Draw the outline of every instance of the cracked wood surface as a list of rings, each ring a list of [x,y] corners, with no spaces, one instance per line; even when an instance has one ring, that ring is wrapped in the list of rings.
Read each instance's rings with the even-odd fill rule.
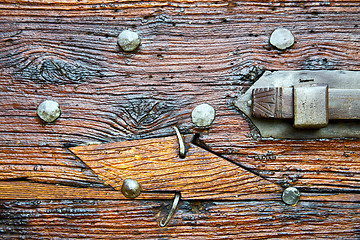
[[[78,239],[159,239],[163,238],[170,239],[290,239],[358,239],[360,235],[358,218],[360,214],[359,204],[352,202],[314,202],[300,201],[295,207],[287,206],[278,201],[241,201],[233,202],[181,201],[178,211],[167,228],[159,228],[158,223],[172,202],[166,201],[150,201],[78,200],[50,200],[41,201],[37,200],[15,201],[1,200],[0,206],[3,210],[0,214],[0,229],[7,234],[8,239],[37,239],[53,237],[61,239],[65,238]]]
[[[359,182],[360,176],[360,142],[357,140],[313,140],[305,141],[283,140],[263,140],[261,139],[253,140],[247,136],[238,136],[240,117],[237,122],[234,118],[224,117],[220,120],[222,125],[213,126],[208,135],[203,135],[200,142],[216,153],[244,167],[253,171],[267,179],[282,186],[286,186],[295,185],[304,191],[333,192],[360,192],[360,186]],[[226,131],[219,131],[224,129],[223,125],[226,125]]]
[[[325,6],[320,2],[299,3],[233,2],[202,2],[201,7],[189,2],[159,2],[164,8],[158,8],[154,1],[140,6],[135,1],[133,8],[125,3],[98,5],[90,5],[101,8],[89,13],[90,2],[74,4],[46,4],[42,2],[27,4],[1,3],[1,42],[0,65],[1,69],[0,102],[1,155],[6,156],[0,166],[2,180],[22,178],[38,182],[101,187],[101,181],[80,161],[69,154],[64,147],[87,144],[166,136],[172,134],[172,125],[178,124],[183,132],[193,132],[189,116],[195,105],[206,102],[211,103],[217,111],[217,118],[206,143],[219,154],[227,155],[225,151],[237,153],[231,158],[280,183],[298,184],[333,190],[358,191],[359,167],[357,142],[327,141],[314,150],[314,142],[277,142],[278,149],[271,152],[289,154],[277,155],[278,165],[272,166],[254,159],[266,160],[267,148],[272,148],[274,142],[254,141],[248,136],[249,130],[248,124],[231,105],[231,99],[246,89],[261,70],[334,69],[359,70],[359,9],[358,2],[335,2]],[[272,30],[276,27],[275,20],[294,31],[297,41],[294,47],[282,53],[268,46],[268,38]],[[49,98],[59,101],[62,108],[62,116],[55,124],[42,126],[35,112],[37,105]],[[142,36],[142,45],[136,53],[123,54],[116,45],[116,36],[121,30],[132,26]],[[56,16],[50,15],[39,17],[39,10],[54,9]],[[81,11],[82,16],[71,14],[76,10]],[[227,141],[227,133],[231,133],[231,141]],[[302,160],[310,162],[304,168]],[[246,151],[251,146],[255,146],[254,150]],[[224,145],[237,142],[229,147]]]
[[[17,197],[16,190],[32,188],[33,194],[42,194],[50,198],[59,199],[50,191],[59,191],[70,198],[78,196],[89,198],[95,195],[107,197],[107,192],[114,192],[81,161],[69,152],[66,148],[81,145],[160,137],[173,135],[172,125],[177,124],[183,133],[194,133],[190,119],[191,110],[200,103],[208,102],[214,106],[217,116],[211,129],[200,137],[199,144],[281,186],[296,185],[304,192],[314,192],[318,197],[310,198],[293,209],[264,195],[258,195],[252,201],[236,202],[199,202],[217,207],[207,208],[200,215],[187,213],[182,207],[175,217],[175,223],[167,230],[159,229],[155,223],[162,205],[161,201],[66,200],[48,201],[11,200],[1,201],[1,238],[111,238],[170,238],[287,238],[359,238],[359,140],[285,141],[262,140],[230,103],[236,95],[246,90],[263,70],[334,69],[359,70],[360,24],[359,1],[299,1],[276,2],[254,1],[103,1],[90,0],[77,1],[37,1],[5,0],[0,2],[0,177],[5,198]],[[62,116],[53,124],[43,125],[36,115],[36,106],[46,99],[55,99],[61,104]],[[269,46],[268,39],[275,27],[288,27],[295,34],[296,42],[291,49],[281,52]],[[130,27],[141,34],[142,46],[134,53],[126,54],[119,51],[116,41],[119,31]],[[329,192],[323,196],[317,192]],[[326,199],[338,199],[327,203]],[[5,183],[12,183],[13,189]],[[95,211],[97,219],[92,218]]]
[[[177,192],[181,193],[181,199],[188,200],[242,200],[251,198],[255,196],[268,195],[272,195],[276,199],[280,199],[281,187],[262,178],[228,161],[190,143],[187,150],[185,158],[179,158],[179,144],[176,135],[172,137],[138,140],[86,146],[80,146],[69,149],[102,179],[108,184],[116,190],[121,191],[122,186],[124,179],[134,179],[138,181],[141,186],[141,191],[148,192],[160,191],[161,192]]]

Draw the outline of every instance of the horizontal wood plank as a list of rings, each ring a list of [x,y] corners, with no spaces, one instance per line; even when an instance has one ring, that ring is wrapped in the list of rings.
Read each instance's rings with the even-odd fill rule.
[[[203,134],[200,139],[199,144],[204,146],[231,161],[235,162],[241,166],[254,172],[273,182],[285,187],[294,185],[301,188],[304,191],[315,192],[333,191],[340,192],[360,192],[360,186],[359,182],[360,176],[360,142],[357,140],[316,140],[300,141],[282,140],[263,140],[257,137],[256,131],[240,134],[242,127],[240,117],[236,118],[232,117],[220,117],[219,121],[212,127],[207,135]]]
[[[122,188],[123,182],[127,179],[134,179],[140,184],[141,190],[147,192],[156,191],[177,192],[181,193],[182,199],[189,200],[198,200],[202,199],[213,200],[244,200],[257,195],[268,194],[272,194],[275,198],[280,199],[282,188],[228,161],[192,144],[189,144],[185,158],[179,158],[179,142],[176,136],[173,137],[146,139],[120,142],[114,143],[74,147],[69,149],[103,180],[119,192]]]
[[[34,183],[23,181],[0,181],[0,199],[18,199],[16,200],[33,199],[44,200],[49,199],[53,200],[66,199],[99,199],[108,200],[106,199],[122,200],[126,199],[121,192],[115,190],[110,187],[104,187],[101,189],[90,187],[85,188],[64,186],[58,185],[48,184]],[[142,192],[136,199],[174,199],[174,194],[169,192],[155,193],[150,193]]]
[[[293,207],[277,201],[244,201],[234,202],[184,201],[180,203],[179,208],[169,225],[165,228],[160,228],[157,223],[167,213],[170,201],[120,201],[108,200],[104,201],[94,200],[66,200],[40,201],[36,200],[16,201],[2,200],[0,204],[2,210],[0,214],[0,234],[3,239],[21,238],[25,235],[27,239],[51,238],[72,239],[84,238],[99,239],[97,238],[146,239],[171,238],[182,239],[273,239],[285,238],[308,239],[329,239],[336,238],[355,239],[359,238],[359,203],[344,203],[304,201]]]
[[[75,200],[84,199],[113,200],[129,200],[124,197],[120,191],[112,189],[111,187],[103,187],[103,189],[99,189],[91,187],[85,188],[64,186],[60,185],[46,184],[23,181],[0,181],[0,200],[32,200],[36,199],[40,201],[43,200],[62,200],[71,199]],[[360,202],[360,194],[332,193],[307,193],[301,192],[301,201],[338,202]],[[280,199],[279,193],[268,193],[264,192],[254,193],[250,192],[246,194],[237,196],[237,200],[242,201],[272,201]],[[173,199],[175,194],[170,192],[146,192],[142,191],[140,195],[135,200],[162,200],[166,199],[169,200]]]

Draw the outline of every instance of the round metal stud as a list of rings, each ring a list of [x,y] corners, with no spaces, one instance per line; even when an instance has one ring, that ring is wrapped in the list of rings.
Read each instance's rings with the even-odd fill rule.
[[[285,28],[278,28],[274,30],[270,37],[270,44],[275,47],[281,50],[284,50],[290,47],[294,44],[295,40],[293,35],[290,30],[289,30]]]
[[[118,37],[118,43],[119,45],[124,51],[129,52],[134,51],[140,45],[140,41],[141,42],[138,34],[132,31],[128,30],[125,30],[121,32]]]
[[[126,198],[135,198],[140,195],[141,187],[139,183],[136,180],[132,179],[127,179],[125,180],[124,181],[121,190],[121,191]]]
[[[192,117],[192,122],[198,127],[209,127],[212,123],[215,118],[215,111],[213,107],[208,104],[203,104],[196,106],[193,110],[191,115]]]
[[[283,191],[282,198],[285,203],[289,205],[296,205],[300,198],[300,193],[298,189],[294,187],[288,187]]]
[[[45,100],[38,106],[37,110],[37,114],[39,117],[41,119],[46,122],[50,123],[53,122],[60,116],[61,112],[59,103],[55,101],[51,100]]]

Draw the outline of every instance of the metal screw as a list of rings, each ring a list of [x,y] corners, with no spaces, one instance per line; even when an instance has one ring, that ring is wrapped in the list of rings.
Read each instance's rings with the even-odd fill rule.
[[[125,180],[124,181],[121,190],[121,191],[126,198],[135,198],[140,195],[141,187],[139,183],[136,180],[132,179],[127,179]]]
[[[46,122],[50,123],[53,122],[60,116],[61,112],[59,103],[55,101],[51,100],[45,100],[38,106],[37,110],[37,114],[39,117],[41,119]]]
[[[196,106],[193,110],[191,115],[192,117],[192,122],[198,127],[209,127],[212,123],[215,118],[215,111],[213,107],[208,104],[203,104]]]
[[[140,45],[140,41],[141,42],[138,34],[132,31],[128,30],[125,30],[121,32],[118,37],[118,43],[121,48],[125,51],[130,52],[135,50]]]
[[[296,205],[300,198],[300,194],[299,190],[294,187],[288,187],[283,191],[282,198],[285,203],[289,205]]]
[[[270,44],[275,47],[281,50],[284,50],[290,47],[294,44],[294,37],[290,30],[289,30],[285,28],[276,28],[272,33],[270,37]]]

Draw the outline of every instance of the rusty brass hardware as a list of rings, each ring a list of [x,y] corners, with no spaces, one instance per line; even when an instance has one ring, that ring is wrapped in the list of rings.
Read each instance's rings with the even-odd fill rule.
[[[209,128],[213,122],[215,118],[215,109],[210,105],[206,103],[196,106],[192,111],[191,116],[193,124],[197,127],[202,128]]]
[[[175,213],[181,197],[180,193],[176,193],[173,201],[172,206],[167,216],[165,217],[159,222],[159,226],[162,227],[166,227]]]
[[[299,85],[292,88],[260,88],[253,89],[252,98],[252,104],[251,113],[253,117],[262,118],[276,118],[289,119],[294,118],[294,128],[320,128],[328,126],[328,85],[321,86],[313,85]]]
[[[45,100],[38,106],[37,110],[37,114],[39,118],[45,122],[50,123],[54,122],[57,118],[59,118],[61,114],[60,105],[59,103],[53,100]]]
[[[244,94],[240,96],[234,101],[234,105],[239,110],[246,114],[259,130],[263,137],[304,139],[311,138],[360,137],[360,121],[355,121],[360,119],[360,81],[360,71],[279,71],[275,72],[267,72]]]

